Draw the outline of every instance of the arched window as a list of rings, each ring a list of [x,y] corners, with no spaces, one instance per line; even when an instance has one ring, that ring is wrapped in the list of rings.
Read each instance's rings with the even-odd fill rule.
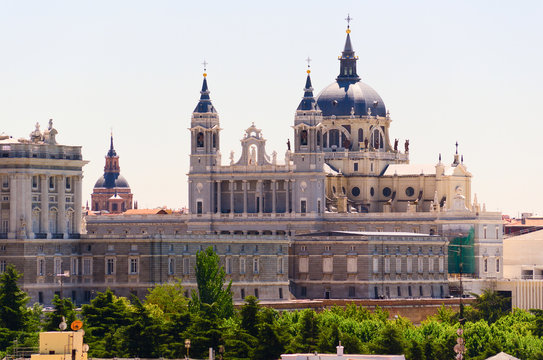
[[[212,138],[212,147],[215,148],[216,148],[216,135],[217,134],[213,133]]]
[[[338,147],[340,146],[339,140],[340,142],[340,137],[339,130],[335,129],[333,129],[329,131],[329,147],[335,146]]]
[[[317,146],[320,146],[321,144],[321,132],[319,129],[317,132],[317,137],[316,142]]]
[[[302,146],[306,146],[308,142],[308,134],[307,130],[302,130],[300,133],[300,145]]]
[[[364,138],[363,137],[363,129],[359,128],[361,129],[358,129],[358,140],[359,142],[363,142]]]
[[[371,144],[375,150],[383,150],[384,148],[383,133],[377,128],[372,131],[371,138]]]
[[[200,131],[197,135],[196,142],[196,146],[199,147],[204,147],[204,134],[201,132]]]

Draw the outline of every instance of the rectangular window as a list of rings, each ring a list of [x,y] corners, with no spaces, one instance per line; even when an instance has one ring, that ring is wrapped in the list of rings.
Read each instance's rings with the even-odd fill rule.
[[[6,269],[6,261],[4,260],[0,260],[0,273],[4,273]]]
[[[66,181],[65,188],[68,190],[72,189],[71,188],[71,179],[70,177],[66,177],[65,179]]]
[[[129,274],[138,274],[139,269],[139,265],[138,258],[130,258],[129,261]]]
[[[83,275],[92,275],[92,258],[86,258],[84,259],[83,260]]]
[[[55,258],[54,261],[54,275],[56,276],[62,273],[62,260],[59,258]]]
[[[413,269],[412,271],[412,257],[408,257],[407,260],[407,273],[412,273]]]
[[[379,269],[379,261],[378,257],[373,257],[373,272],[374,274],[378,273]]]
[[[348,290],[348,296],[351,297],[355,297],[355,288],[354,286],[350,286]]]
[[[323,258],[323,270],[322,268],[323,273],[332,273],[333,271],[333,258],[329,256]]]
[[[444,272],[444,259],[445,258],[441,257],[439,259],[439,272],[442,273]]]
[[[4,233],[4,234],[9,232],[9,220],[2,220],[1,225],[1,232]]]
[[[277,289],[279,290],[279,299],[283,299],[283,289],[281,288]]]
[[[225,270],[226,274],[231,274],[232,272],[232,259],[231,257],[227,257],[225,261]]]
[[[72,258],[71,265],[71,274],[74,275],[78,275],[79,273],[79,259],[77,258]]]
[[[396,264],[395,269],[397,274],[400,274],[401,272],[401,262],[402,264],[401,258],[402,257],[398,256],[396,258]]]
[[[246,260],[243,256],[241,259],[240,257],[240,268],[239,270],[240,274],[245,274],[246,272]]]
[[[242,288],[240,291],[241,299],[245,299],[245,289]]]
[[[168,257],[168,274],[170,275],[174,275],[175,273],[175,259],[170,257],[169,259]]]
[[[401,289],[401,288],[399,285],[397,288],[397,296],[400,297],[402,296]]]
[[[43,304],[43,292],[39,291],[41,292],[38,292],[38,303]]]
[[[302,273],[308,273],[309,263],[309,258],[306,256],[302,257],[300,257],[298,258],[299,266],[298,264],[299,272]]]
[[[483,239],[486,239],[487,237],[487,228],[485,225],[483,228]]]
[[[40,276],[44,276],[45,272],[45,261],[43,258],[39,258],[37,261],[37,275]]]
[[[254,295],[258,300],[259,296],[259,293],[258,288],[255,288],[254,291]]]
[[[37,189],[38,187],[38,176],[32,176],[32,187],[33,189]]]
[[[7,176],[3,176],[2,179],[2,188],[5,189],[9,188],[9,177]]]
[[[300,290],[301,290],[300,293],[301,297],[307,297],[307,288],[304,286],[302,286]]]
[[[321,210],[321,201],[319,198],[317,201],[317,207],[318,213],[319,213],[323,212]]]
[[[486,257],[483,261],[484,272],[487,273],[488,271],[488,260]]]
[[[358,172],[358,163],[354,163],[354,172]]]
[[[410,286],[408,286],[408,296],[411,297],[412,297],[412,287]]]
[[[190,273],[190,258],[188,257],[184,257],[183,260],[183,274],[185,275],[189,275]]]
[[[115,259],[113,258],[107,258],[106,261],[106,275],[114,275],[115,273]]]
[[[284,272],[284,259],[283,257],[279,257],[277,260],[277,274],[283,274]]]
[[[347,272],[353,274],[353,273],[357,273],[357,257],[351,256],[349,257],[347,257]]]
[[[387,275],[388,274],[390,273],[390,257],[386,256],[388,257],[385,257],[384,262],[384,271]]]
[[[253,272],[254,274],[258,274],[259,272],[259,258],[254,258],[253,261]]]
[[[55,177],[51,176],[50,178],[49,176],[49,189],[53,190],[55,187]]]
[[[301,213],[306,213],[307,211],[307,204],[306,200],[301,200]]]
[[[496,258],[496,272],[499,273],[500,271],[500,259],[498,258]]]
[[[434,258],[432,257],[430,257],[429,260],[428,272],[431,273],[435,272],[434,271]]]
[[[418,271],[419,273],[423,273],[424,269],[423,263],[424,259],[424,258],[419,256],[418,259]]]
[[[203,212],[203,205],[202,201],[197,201],[197,214],[202,214]]]

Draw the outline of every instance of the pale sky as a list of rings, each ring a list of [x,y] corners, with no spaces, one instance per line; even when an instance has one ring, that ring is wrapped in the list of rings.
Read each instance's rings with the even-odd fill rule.
[[[338,57],[344,45],[347,13],[351,14],[352,43],[358,57],[358,75],[381,95],[392,116],[391,138],[409,139],[411,164],[435,164],[441,152],[444,162],[451,162],[456,142],[473,177],[472,190],[489,210],[499,210],[516,217],[519,212],[543,213],[542,166],[543,122],[543,1],[267,1],[6,1],[0,1],[0,131],[17,138],[27,137],[38,120],[44,128],[53,117],[59,143],[82,146],[84,159],[91,161],[84,169],[84,203],[89,200],[95,181],[101,176],[112,127],[122,174],[127,178],[140,208],[163,206],[178,208],[186,206],[190,116],[200,96],[204,58],[209,64],[207,69],[212,101],[220,115],[223,162],[227,162],[230,149],[240,154],[239,140],[251,122],[263,130],[269,155],[274,150],[284,155],[287,137],[291,137],[294,112],[303,94],[307,56],[312,57],[312,79],[316,94],[335,79],[339,70]]]

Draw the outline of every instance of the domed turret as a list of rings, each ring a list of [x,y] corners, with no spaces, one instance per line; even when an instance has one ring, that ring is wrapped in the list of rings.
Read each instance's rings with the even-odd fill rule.
[[[113,137],[111,134],[110,144],[110,148],[106,156],[106,160],[104,168],[104,173],[96,182],[91,196],[92,202],[92,211],[98,211],[106,210],[113,213],[125,211],[132,208],[132,203],[133,195],[127,181],[120,173],[119,158],[113,144]],[[113,195],[123,199],[123,202],[116,201],[114,202],[110,201]]]
[[[360,81],[356,68],[356,63],[358,59],[352,47],[350,36],[351,29],[347,27],[347,36],[343,52],[340,58],[340,73],[334,82],[321,91],[317,98],[317,105],[322,111],[323,116],[368,116],[368,115],[385,117],[387,112],[383,101],[376,91],[366,84]]]

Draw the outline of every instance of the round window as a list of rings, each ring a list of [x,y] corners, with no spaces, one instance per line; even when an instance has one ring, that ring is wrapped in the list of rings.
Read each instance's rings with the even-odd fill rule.
[[[385,197],[389,197],[391,194],[391,189],[389,187],[385,187],[382,192]]]
[[[370,195],[373,197],[375,193],[375,191],[373,187],[371,187],[370,190]]]
[[[407,187],[405,191],[406,195],[409,196],[413,196],[414,194],[414,189],[411,187]]]
[[[358,197],[360,194],[360,189],[357,187],[353,187],[351,190],[352,195],[356,197]]]

